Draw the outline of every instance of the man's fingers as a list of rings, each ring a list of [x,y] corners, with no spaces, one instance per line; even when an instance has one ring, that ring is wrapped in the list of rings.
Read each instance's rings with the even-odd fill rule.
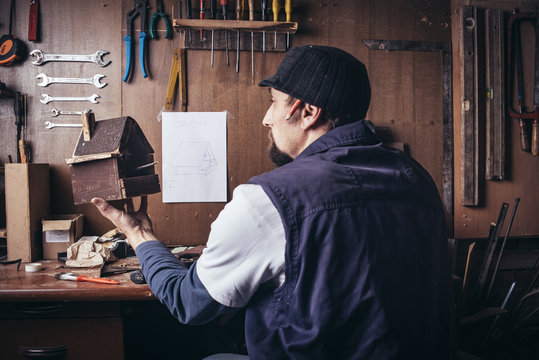
[[[128,198],[126,203],[125,205],[127,212],[131,213],[135,212],[134,206],[133,203],[132,198]]]
[[[112,206],[106,201],[100,198],[94,198],[90,201],[95,205],[102,215],[108,219],[116,225],[116,221],[120,218],[122,212]]]
[[[144,196],[141,196],[140,206],[139,207],[139,211],[147,213],[148,203],[147,199],[147,195],[142,195]]]

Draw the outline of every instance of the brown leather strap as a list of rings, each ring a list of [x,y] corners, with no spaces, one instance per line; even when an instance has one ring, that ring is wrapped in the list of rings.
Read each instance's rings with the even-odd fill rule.
[[[37,0],[32,0],[30,6],[29,19],[28,36],[28,40],[31,41],[37,41],[38,29],[39,6],[39,1]]]

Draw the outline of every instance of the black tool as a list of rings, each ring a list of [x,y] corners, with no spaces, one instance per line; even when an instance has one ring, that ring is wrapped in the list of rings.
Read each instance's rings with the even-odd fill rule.
[[[162,0],[156,0],[156,10],[152,16],[150,24],[150,35],[152,39],[157,39],[158,37],[156,28],[159,18],[162,18],[165,24],[166,31],[164,36],[167,40],[170,36],[171,28],[171,24],[166,13],[165,13],[163,4]]]
[[[146,284],[146,281],[144,276],[141,270],[136,270],[131,273],[130,276],[131,281],[136,284]]]
[[[147,36],[146,32],[147,26],[147,9],[148,7],[147,0],[134,0],[134,7],[127,12],[127,27],[126,25],[127,35],[123,40],[126,45],[126,65],[124,75],[121,81],[127,82],[130,76],[132,65],[132,40],[134,33],[133,25],[134,19],[138,16],[140,16],[140,24],[141,22],[139,40],[139,59],[141,71],[145,79],[148,76],[145,68],[145,40]]]
[[[9,33],[4,35],[0,38],[0,66],[10,66],[18,62],[22,62],[25,58],[27,54],[27,50],[26,45],[22,41],[12,34],[12,25],[13,15],[15,11],[15,1],[11,0],[10,10]]]

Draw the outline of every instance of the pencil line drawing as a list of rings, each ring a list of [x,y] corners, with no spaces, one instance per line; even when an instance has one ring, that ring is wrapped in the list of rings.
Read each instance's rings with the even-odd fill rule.
[[[170,165],[173,168],[175,176],[188,175],[204,175],[206,176],[214,171],[217,166],[217,162],[209,142],[199,141],[201,142],[180,142],[175,152]]]

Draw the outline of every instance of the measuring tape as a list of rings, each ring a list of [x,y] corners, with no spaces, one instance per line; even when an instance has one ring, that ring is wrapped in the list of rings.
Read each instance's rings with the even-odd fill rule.
[[[0,37],[0,66],[9,66],[23,58],[26,49],[25,45],[21,40],[16,37],[12,35],[7,34]]]

